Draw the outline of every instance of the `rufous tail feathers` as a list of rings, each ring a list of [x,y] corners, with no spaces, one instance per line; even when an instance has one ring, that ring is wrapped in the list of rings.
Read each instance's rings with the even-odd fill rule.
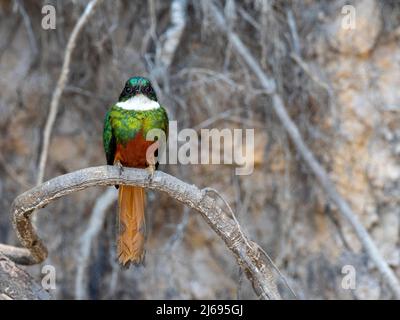
[[[146,232],[144,208],[145,210],[145,192],[143,188],[131,186],[119,186],[119,231],[117,248],[117,252],[119,263],[125,267],[129,267],[130,263],[139,264],[143,262],[145,254],[144,247]]]

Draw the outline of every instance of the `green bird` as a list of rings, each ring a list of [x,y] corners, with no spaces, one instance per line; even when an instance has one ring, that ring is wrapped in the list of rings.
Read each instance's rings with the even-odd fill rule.
[[[149,147],[158,142],[145,140],[147,133],[153,129],[161,129],[167,138],[168,132],[168,118],[166,110],[158,103],[156,94],[149,80],[142,77],[131,77],[126,83],[117,103],[110,108],[105,117],[103,136],[104,148],[108,165],[117,165],[121,167],[149,168],[152,174],[155,169],[154,157],[158,155],[157,150],[153,153],[151,148],[151,153],[154,158],[146,156]],[[136,264],[142,263],[145,255],[144,245],[146,232],[145,221],[145,192],[143,188],[131,186],[119,186],[119,231],[117,247],[118,262],[127,268],[131,263]]]

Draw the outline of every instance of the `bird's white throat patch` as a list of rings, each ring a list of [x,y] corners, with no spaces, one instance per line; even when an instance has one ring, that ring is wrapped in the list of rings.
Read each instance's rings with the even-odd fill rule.
[[[117,106],[127,110],[144,111],[149,110],[156,109],[160,107],[159,103],[150,99],[146,96],[142,94],[140,94],[134,96],[123,102],[119,102],[116,104]]]

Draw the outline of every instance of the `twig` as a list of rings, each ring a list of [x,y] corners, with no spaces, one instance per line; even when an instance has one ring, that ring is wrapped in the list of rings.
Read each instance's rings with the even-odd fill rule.
[[[289,285],[286,279],[275,264],[270,256],[257,244],[253,242],[249,243],[247,240],[246,244],[249,248],[258,250],[263,253],[269,262],[279,275],[284,283],[287,287],[294,297],[296,297],[296,295],[293,290]],[[211,188],[207,187],[209,188],[204,188],[203,191],[207,192],[211,192],[218,196],[224,203],[238,227],[239,231],[244,239],[247,239],[244,235],[240,225],[231,207],[224,197],[215,189]]]
[[[34,32],[33,32],[31,20],[24,7],[20,0],[15,0],[15,2],[23,19],[23,22],[27,31],[28,35],[29,43],[32,51],[31,62],[32,63],[34,62],[39,52],[37,43]]]
[[[243,18],[246,21],[251,25],[257,30],[259,30],[261,29],[261,25],[245,10],[241,7],[239,7],[238,10],[239,13]]]
[[[11,210],[14,228],[22,245],[30,250],[30,259],[38,264],[47,258],[47,249],[37,235],[32,225],[31,218],[32,212],[63,196],[94,186],[105,185],[111,186],[116,185],[133,185],[165,192],[169,196],[198,211],[214,231],[220,236],[227,246],[233,253],[239,265],[243,268],[255,291],[261,298],[281,299],[274,279],[274,275],[268,263],[256,246],[247,246],[250,240],[243,234],[238,226],[221,208],[217,206],[215,201],[199,189],[163,172],[157,171],[150,182],[147,170],[127,168],[122,172],[115,166],[99,166],[77,171],[54,178],[41,185],[35,187],[19,196],[14,200]]]
[[[171,4],[170,14],[171,16],[171,27],[162,35],[160,39],[162,43],[161,50],[158,55],[158,60],[162,65],[163,68],[167,69],[171,64],[177,48],[180,42],[186,23],[186,14],[187,0],[173,0]]]
[[[151,77],[157,79],[164,80],[165,88],[164,88],[167,93],[169,92],[169,88],[167,78],[167,71],[172,63],[176,51],[178,47],[186,25],[187,13],[187,0],[173,0],[170,7],[171,25],[164,34],[162,34],[156,46],[156,51],[154,68],[151,72]]]
[[[298,55],[294,53],[293,52],[290,56],[303,70],[315,83],[317,85],[324,89],[328,94],[331,98],[332,94],[332,91],[328,84],[325,82],[319,77],[312,72],[311,69],[307,63]]]
[[[75,295],[76,299],[86,299],[87,295],[87,289],[85,273],[88,265],[92,244],[94,240],[100,232],[104,222],[108,208],[117,200],[117,192],[115,188],[110,188],[98,198],[92,211],[91,217],[87,228],[80,238],[80,248],[78,256],[77,274],[75,280]]]
[[[157,24],[156,13],[154,0],[147,0],[147,4],[149,13],[150,26],[147,30],[145,35],[144,35],[141,47],[141,51],[142,55],[145,55],[148,48],[148,47],[150,40],[153,40],[157,45],[157,38],[156,34]]]
[[[68,78],[70,62],[72,53],[76,45],[76,42],[80,32],[85,24],[86,24],[94,9],[102,0],[92,0],[86,7],[83,13],[74,27],[67,44],[62,69],[57,84],[56,88],[53,93],[50,105],[50,108],[43,134],[42,150],[41,151],[38,169],[37,184],[39,184],[43,182],[44,175],[48,154],[49,145],[51,136],[52,129],[54,124],[59,106],[60,99],[66,85]]]
[[[2,27],[5,29],[3,30],[8,30],[7,34],[3,35],[2,39],[0,39],[0,59],[1,59],[5,51],[9,48],[17,34],[19,33],[15,31],[18,30],[22,19],[21,19],[20,15],[14,19],[13,18],[10,24],[12,25],[6,27]]]
[[[334,184],[331,180],[328,174],[305,143],[296,125],[287,113],[284,103],[281,97],[276,91],[276,85],[274,79],[266,75],[248,49],[243,43],[236,33],[226,28],[225,20],[219,9],[211,2],[211,11],[215,21],[220,29],[224,31],[238,54],[245,60],[249,67],[255,74],[259,80],[261,85],[265,88],[272,99],[272,106],[275,112],[307,166],[315,176],[330,199],[337,207],[340,214],[348,221],[363,245],[366,251],[397,299],[400,299],[400,283],[392,269],[389,266],[382,256],[368,232],[361,223],[347,202],[338,192]]]
[[[293,13],[291,9],[290,8],[287,12],[287,18],[289,27],[291,32],[293,45],[293,50],[296,55],[301,56],[301,48],[295,19]]]

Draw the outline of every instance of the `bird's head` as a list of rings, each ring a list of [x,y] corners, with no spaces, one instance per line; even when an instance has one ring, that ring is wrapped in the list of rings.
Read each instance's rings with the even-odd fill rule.
[[[122,102],[127,100],[130,98],[141,94],[145,96],[154,101],[157,101],[157,97],[155,92],[152,86],[150,81],[148,79],[141,77],[133,77],[129,79],[128,79],[126,83],[124,88],[119,97],[119,102]]]

